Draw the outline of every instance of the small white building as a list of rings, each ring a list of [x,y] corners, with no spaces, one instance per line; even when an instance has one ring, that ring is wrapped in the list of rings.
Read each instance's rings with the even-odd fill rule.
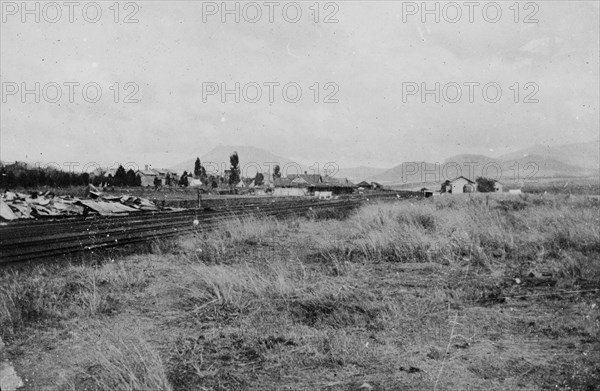
[[[277,187],[273,189],[273,195],[276,196],[282,197],[289,196],[305,196],[309,193],[307,188],[292,187]]]
[[[333,195],[331,191],[315,191],[314,193],[316,198],[320,199],[327,200],[331,199]]]
[[[476,183],[463,176],[461,176],[451,181],[447,182],[445,186],[442,190],[448,193],[455,194],[469,193],[473,193],[477,191]]]

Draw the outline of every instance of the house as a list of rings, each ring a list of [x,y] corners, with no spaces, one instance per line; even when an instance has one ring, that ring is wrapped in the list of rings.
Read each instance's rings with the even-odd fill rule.
[[[141,186],[144,187],[151,187],[155,185],[154,182],[157,177],[158,174],[153,170],[147,168],[147,165],[145,170],[137,170],[136,174],[140,176],[141,180]]]
[[[317,190],[324,191],[330,191],[333,195],[344,194],[352,194],[357,186],[346,178],[336,178],[328,176],[323,178],[323,183],[315,186]]]
[[[179,181],[179,177],[177,173],[173,171],[166,169],[153,169],[156,173],[161,182],[162,185],[176,185]]]
[[[139,170],[135,173],[140,176],[141,180],[141,187],[150,187],[155,186],[155,179],[157,178],[161,181],[161,185],[176,185],[179,181],[179,177],[177,173],[173,171],[166,169],[153,169],[148,167],[146,164],[144,170]]]
[[[476,192],[476,183],[463,176],[460,176],[451,181],[447,181],[442,185],[441,192],[444,193],[444,192],[454,194],[468,193],[472,193]]]
[[[288,188],[293,187],[292,182],[289,178],[275,178],[273,181],[273,186],[276,188]]]
[[[273,181],[274,190],[273,188],[273,195],[279,197],[300,196],[304,196],[308,195],[308,187],[300,187],[299,185],[292,183],[292,179],[288,177],[283,177],[279,178],[275,178]]]

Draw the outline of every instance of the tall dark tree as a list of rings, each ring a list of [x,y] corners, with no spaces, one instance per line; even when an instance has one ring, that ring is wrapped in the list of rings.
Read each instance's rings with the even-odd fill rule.
[[[441,187],[441,191],[442,193],[451,192],[451,185],[449,180],[446,180],[442,185]]]
[[[161,179],[156,176],[154,179],[153,183],[155,187],[158,187],[162,185],[162,183]]]
[[[238,184],[240,180],[240,176],[239,159],[237,152],[234,151],[232,155],[230,155],[230,165],[231,173],[229,179],[229,183],[230,185],[234,185]]]
[[[274,168],[273,174],[273,178],[276,179],[281,178],[281,170],[279,165],[275,165]]]
[[[201,179],[206,177],[206,170],[202,165],[200,160],[199,157],[198,157],[195,162],[194,169],[194,176]]]
[[[142,183],[141,176],[138,174],[136,174],[134,184],[134,186],[139,187],[143,184]]]
[[[185,186],[186,188],[189,184],[188,179],[188,174],[185,170],[180,178],[179,183],[180,186]]]
[[[12,188],[10,187],[15,187],[17,183],[16,178],[16,176],[13,171],[9,171],[7,174],[6,183],[7,187]]]
[[[85,172],[84,171],[81,175],[81,184],[84,185],[88,185],[90,182],[90,177],[89,173]]]
[[[123,166],[119,165],[118,169],[117,169],[115,174],[114,177],[113,185],[118,186],[122,186],[126,185],[127,177],[126,171],[125,170]]]
[[[136,179],[136,175],[133,169],[129,169],[126,174],[126,185],[132,187],[137,185],[135,185]]]

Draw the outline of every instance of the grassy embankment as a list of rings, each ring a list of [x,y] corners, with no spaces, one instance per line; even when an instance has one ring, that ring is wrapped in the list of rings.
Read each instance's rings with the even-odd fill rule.
[[[254,219],[227,223],[222,229],[180,239],[177,243],[158,245],[149,253],[92,262],[2,271],[0,278],[0,333],[8,348],[7,355],[31,389],[167,390],[290,389],[366,390],[375,389],[595,389],[600,382],[600,292],[600,207],[597,201],[572,197],[530,197],[507,200],[477,196],[368,205],[346,219],[297,218],[288,220]]]

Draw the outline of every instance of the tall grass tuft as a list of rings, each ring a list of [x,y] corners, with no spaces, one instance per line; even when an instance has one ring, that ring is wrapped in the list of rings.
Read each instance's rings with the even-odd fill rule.
[[[88,357],[85,361],[85,370],[80,373],[72,385],[75,390],[81,387],[90,388],[100,391],[133,391],[156,390],[171,391],[172,389],[167,377],[163,364],[159,355],[144,339],[137,335],[122,336],[105,333],[99,343],[87,352]]]

